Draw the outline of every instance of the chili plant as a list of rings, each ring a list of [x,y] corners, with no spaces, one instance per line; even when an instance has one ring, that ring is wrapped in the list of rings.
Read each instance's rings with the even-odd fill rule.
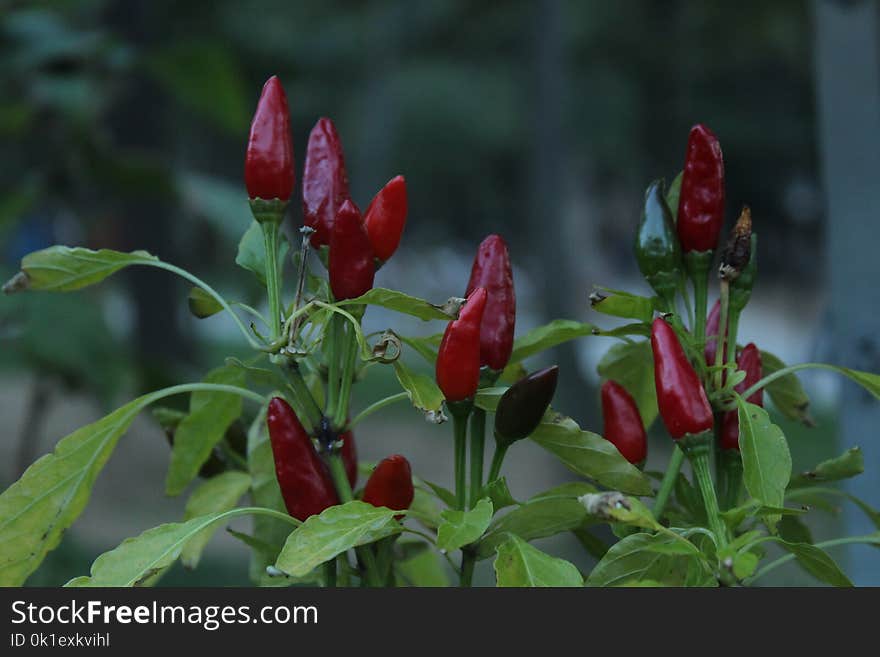
[[[143,251],[123,252],[56,246],[29,254],[3,292],[71,292],[96,284],[126,266],[149,266],[173,272],[192,283],[188,308],[200,319],[225,313],[254,353],[249,359],[228,358],[198,381],[150,392],[64,438],[0,496],[0,585],[22,585],[88,504],[92,485],[136,415],[150,406],[172,444],[165,491],[177,496],[192,488],[183,519],[147,530],[96,558],[89,574],[74,578],[67,586],[142,586],[155,584],[177,560],[195,568],[214,531],[234,516],[253,516],[251,533],[231,532],[251,549],[251,580],[258,585],[387,586],[437,584],[453,572],[459,585],[471,586],[476,563],[492,558],[498,586],[748,585],[791,557],[823,582],[842,586],[850,582],[823,548],[846,543],[880,543],[880,532],[813,544],[797,529],[808,504],[827,509],[827,498],[849,498],[880,524],[880,513],[828,484],[863,471],[858,447],[793,477],[786,438],[762,407],[764,390],[782,415],[807,422],[807,396],[794,373],[809,366],[835,370],[880,397],[880,376],[825,364],[788,365],[752,344],[738,347],[738,326],[757,274],[757,238],[748,209],[744,209],[719,260],[719,300],[707,331],[708,290],[724,212],[723,160],[717,138],[703,125],[692,129],[683,172],[667,192],[661,181],[649,185],[636,240],[636,263],[657,296],[646,297],[603,287],[591,296],[593,310],[631,321],[612,330],[561,318],[514,339],[516,306],[509,248],[499,235],[489,235],[479,247],[463,294],[436,305],[395,290],[374,287],[374,274],[398,249],[407,218],[406,181],[395,175],[362,212],[351,197],[341,138],[331,120],[322,117],[311,132],[303,166],[301,243],[290,244],[282,227],[295,186],[294,156],[285,91],[274,76],[264,85],[246,148],[244,179],[254,219],[242,237],[235,263],[255,274],[266,290],[268,314],[226,298],[190,272]],[[390,455],[374,467],[357,463],[354,430],[388,405],[407,401],[428,420],[425,432],[448,433],[452,489],[414,476],[406,456]],[[557,366],[529,372],[529,359],[561,343],[588,336],[619,338],[600,363],[605,438],[550,407],[557,384]],[[576,476],[525,500],[514,500],[503,474],[505,455],[526,439],[557,457]],[[430,321],[446,322],[445,332],[426,337],[402,336],[390,328],[377,336],[364,334],[361,321],[371,305]],[[351,388],[370,367],[391,367],[402,391],[352,413]],[[597,562],[589,573],[532,545],[530,541],[564,532],[572,532]],[[659,415],[674,443],[665,474],[642,471],[649,448],[646,431]],[[170,396],[189,394],[188,413],[155,405]],[[767,543],[779,545],[791,555],[762,564]],[[489,423],[495,443],[488,471],[485,464]],[[435,377],[417,371],[411,357],[423,359]],[[357,489],[359,469],[370,473],[363,489]],[[691,464],[691,478],[680,469],[686,456]],[[292,285],[284,277],[289,268],[297,273]]]

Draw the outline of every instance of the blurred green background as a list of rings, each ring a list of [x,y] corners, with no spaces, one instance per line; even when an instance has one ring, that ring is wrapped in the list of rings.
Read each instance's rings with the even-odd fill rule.
[[[590,311],[587,297],[594,283],[646,292],[632,257],[632,239],[647,182],[679,172],[690,125],[704,121],[718,134],[725,152],[729,224],[745,202],[751,206],[761,238],[760,281],[740,333],[791,362],[831,356],[822,338],[827,312],[827,220],[821,181],[811,3],[790,0],[737,2],[553,1],[488,3],[463,0],[392,2],[266,2],[130,0],[69,0],[62,2],[0,2],[0,273],[5,281],[25,253],[56,243],[129,250],[141,247],[204,278],[230,297],[261,306],[260,287],[233,263],[238,240],[250,221],[241,174],[250,117],[264,79],[277,73],[289,96],[298,176],[309,130],[320,115],[332,117],[343,139],[354,199],[362,208],[389,178],[401,172],[407,179],[411,209],[402,247],[376,281],[438,302],[463,291],[476,245],[489,232],[500,232],[510,244],[519,298],[518,334],[558,316],[610,324]],[[61,436],[144,390],[195,378],[242,348],[234,327],[220,316],[200,322],[187,313],[185,283],[163,272],[134,269],[77,295],[22,295],[0,299],[0,483],[5,487]],[[86,571],[94,555],[155,524],[180,518],[183,501],[161,495],[168,448],[157,426],[144,416],[123,441],[101,478],[86,513],[31,583],[55,585]],[[358,436],[362,457],[371,461],[397,450],[409,455],[418,473],[443,482],[450,478],[449,431],[424,424],[416,412],[398,406],[366,423]],[[543,358],[564,364],[557,407],[600,432],[595,366],[610,340],[587,337]],[[818,429],[786,425],[797,469],[836,453],[837,387],[824,376],[804,377],[813,396]],[[174,570],[164,584],[245,584],[244,549],[218,536],[197,573]],[[512,492],[523,497],[572,476],[532,445],[511,456]],[[370,310],[365,321],[371,331],[392,326],[404,333],[433,333],[443,329]],[[373,368],[372,380],[356,390],[356,408],[392,391],[396,383],[384,368]],[[657,437],[650,465],[661,470],[669,446]],[[558,550],[588,568],[574,541],[561,540]],[[807,583],[795,570],[781,569],[775,583]],[[840,530],[830,520],[813,527],[819,538]],[[294,202],[286,229],[292,235],[302,216]]]

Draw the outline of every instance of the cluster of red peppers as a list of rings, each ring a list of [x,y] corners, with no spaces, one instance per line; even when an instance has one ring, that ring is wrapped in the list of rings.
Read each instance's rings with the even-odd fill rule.
[[[310,133],[303,174],[302,189],[304,224],[309,230],[311,246],[325,250],[331,290],[336,300],[356,298],[372,289],[375,272],[397,249],[406,223],[407,207],[406,185],[403,176],[396,176],[376,194],[363,216],[351,198],[342,144],[332,120],[321,117]],[[302,521],[350,498],[358,476],[354,435],[343,427],[334,427],[330,417],[321,417],[309,433],[287,400],[275,396],[268,406],[267,423],[279,486],[289,514]],[[266,81],[252,122],[245,160],[245,181],[255,218],[262,224],[280,224],[295,183],[294,161],[287,98],[277,76]],[[363,501],[401,511],[410,507],[414,493],[409,462],[401,455],[393,455],[379,463],[364,487]],[[344,477],[333,477],[336,458],[342,465]]]

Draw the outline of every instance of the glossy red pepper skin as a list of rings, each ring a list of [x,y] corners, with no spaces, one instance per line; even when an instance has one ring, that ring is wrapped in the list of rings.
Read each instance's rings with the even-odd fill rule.
[[[632,464],[639,464],[645,461],[647,456],[647,438],[643,423],[637,406],[633,398],[621,385],[614,381],[608,380],[603,385],[601,391],[602,408],[604,421],[604,430],[603,437],[614,445],[623,456]]]
[[[328,118],[320,118],[312,130],[309,137],[303,175],[303,201],[304,223],[315,230],[311,238],[311,245],[316,248],[329,244],[332,225],[341,206],[350,197],[348,176],[346,170],[342,144],[333,122]]]
[[[414,498],[414,490],[410,465],[407,459],[400,455],[392,455],[382,460],[377,466],[369,478],[364,488],[363,501],[377,507],[385,507],[395,510],[404,510],[409,508]],[[403,516],[395,516],[399,519]]]
[[[354,489],[356,485],[358,473],[357,452],[355,440],[352,431],[347,431],[338,437],[344,442],[340,450],[340,455],[342,459],[350,486]]]
[[[503,370],[510,358],[513,349],[516,309],[516,299],[511,265],[507,245],[501,236],[493,234],[485,238],[479,247],[475,258],[466,292],[467,297],[479,286],[487,290],[487,299],[480,330],[480,364],[497,371]]]
[[[383,262],[389,259],[398,248],[406,222],[407,212],[408,207],[406,185],[404,177],[399,175],[390,180],[376,195],[371,202],[364,215],[364,222],[375,257]]]
[[[438,353],[435,372],[437,382],[447,401],[452,402],[461,401],[473,397],[479,385],[480,369],[480,327],[487,300],[487,292],[483,287],[473,291],[460,311],[458,319],[451,321],[446,328]]]
[[[688,360],[672,327],[663,318],[657,318],[652,322],[651,343],[653,352],[655,385],[660,414],[668,431],[674,440],[678,440],[687,434],[698,435],[713,428],[713,414],[705,392],[695,371]]]
[[[372,288],[375,274],[375,266],[371,245],[361,218],[360,212],[351,200],[346,200],[340,208],[331,228],[328,267],[331,290],[337,301],[359,297]]]
[[[746,373],[744,380],[738,384],[734,388],[740,395],[762,378],[762,365],[760,352],[754,343],[749,343],[741,351],[737,360],[737,369]],[[724,416],[720,441],[721,448],[726,450],[731,449],[739,450],[739,435],[738,410],[727,411]],[[745,401],[763,407],[763,390],[758,390]]]
[[[276,474],[286,507],[290,515],[302,521],[340,502],[328,470],[315,450],[310,437],[299,421],[294,411],[284,399],[274,397],[268,406],[267,423],[275,464]]]
[[[251,125],[245,160],[245,182],[249,198],[289,200],[294,184],[294,164],[287,98],[279,80],[273,75],[264,85]]]
[[[714,250],[717,246],[723,221],[725,191],[724,186],[724,168],[721,147],[714,133],[706,126],[698,124],[691,129],[688,142],[679,200],[677,223],[677,230],[683,252]]]

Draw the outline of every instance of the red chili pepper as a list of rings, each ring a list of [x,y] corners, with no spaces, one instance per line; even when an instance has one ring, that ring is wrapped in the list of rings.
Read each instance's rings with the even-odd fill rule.
[[[647,441],[646,434],[638,408],[633,398],[621,385],[614,381],[608,380],[603,384],[601,392],[604,427],[603,437],[614,445],[623,456],[632,464],[638,464],[644,462],[647,456]]]
[[[354,489],[356,485],[358,473],[357,451],[356,445],[352,431],[347,431],[338,437],[344,442],[340,450],[340,455],[344,464],[346,473],[350,486]]]
[[[339,502],[331,477],[325,465],[314,449],[311,439],[299,421],[294,411],[284,399],[274,397],[268,407],[267,422],[275,463],[276,474],[287,509],[290,515],[302,521]]]
[[[745,379],[734,387],[737,392],[742,393],[761,379],[762,375],[762,366],[760,352],[754,343],[749,343],[742,349],[737,360],[737,369],[746,373]],[[739,435],[738,410],[725,412],[723,423],[720,443],[722,449],[734,449],[739,450]],[[758,390],[745,401],[763,407],[763,390]]]
[[[487,292],[483,287],[473,291],[460,311],[458,319],[451,321],[446,328],[439,350],[436,365],[436,380],[447,401],[453,402],[468,399],[474,395],[479,385],[480,369],[480,327],[487,299]]]
[[[377,507],[385,507],[395,510],[404,510],[409,508],[414,498],[414,490],[410,465],[406,458],[400,455],[392,455],[382,460],[377,466],[369,478],[364,488],[363,501]],[[403,516],[395,516],[400,519]]]
[[[516,300],[512,272],[507,245],[501,236],[493,234],[485,238],[479,247],[473,264],[470,279],[467,287],[466,296],[470,295],[478,286],[487,290],[487,302],[480,329],[480,363],[498,371],[503,370],[509,360],[513,349],[516,307]]]
[[[706,334],[706,343],[704,353],[707,365],[712,366],[715,364],[720,318],[720,298],[712,307],[706,321],[705,336]],[[728,346],[725,342],[725,352],[724,356],[726,360]]]
[[[691,129],[689,137],[680,193],[677,223],[677,229],[683,252],[715,250],[723,223],[724,203],[724,168],[721,147],[714,133],[706,126],[698,124]]]
[[[666,321],[658,317],[652,324],[651,340],[654,362],[655,385],[660,414],[672,438],[678,440],[686,434],[696,435],[713,429],[713,414],[704,390],[696,373],[687,358],[674,331]]]
[[[329,243],[331,227],[341,206],[349,197],[349,184],[341,141],[332,120],[325,118],[320,118],[312,130],[309,137],[303,175],[303,199],[304,223],[316,231],[311,238],[311,244],[316,248]]]
[[[407,210],[407,196],[405,178],[399,175],[390,180],[375,196],[368,207],[364,215],[364,222],[375,257],[383,262],[389,259],[398,248],[406,222]]]
[[[337,301],[359,297],[372,288],[375,274],[375,266],[371,246],[358,209],[351,200],[346,200],[341,206],[331,227],[328,268],[331,289]]]
[[[266,200],[277,199],[287,201],[290,197],[294,183],[294,164],[287,98],[280,82],[276,76],[272,76],[264,85],[251,125],[245,161],[245,182],[249,198],[258,198]]]

